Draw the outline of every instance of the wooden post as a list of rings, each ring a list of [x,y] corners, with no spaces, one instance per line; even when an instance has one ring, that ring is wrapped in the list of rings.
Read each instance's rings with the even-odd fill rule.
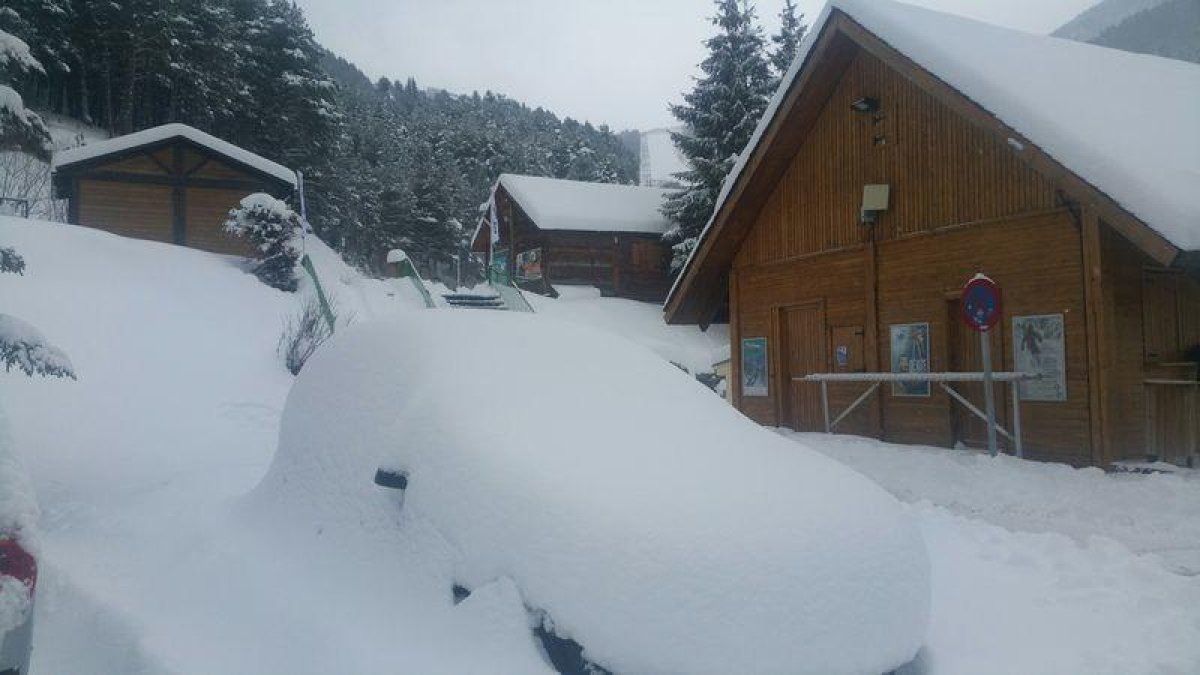
[[[183,149],[177,142],[172,148],[171,194],[172,198],[172,235],[173,243],[180,245],[186,245],[186,179],[184,175],[183,160]]]
[[[825,380],[821,380],[820,384],[821,388],[821,395],[824,420],[824,430],[826,434],[831,433],[831,428],[829,407],[828,384]]]
[[[730,323],[730,381],[727,385],[731,393],[730,400],[734,407],[741,410],[741,337],[738,292],[738,272],[735,266],[730,272],[729,289]]]
[[[1108,341],[1109,330],[1103,291],[1103,285],[1100,224],[1096,213],[1085,205],[1080,217],[1087,334],[1088,380],[1088,397],[1090,426],[1091,460],[1094,465],[1104,467],[1111,459],[1110,442],[1107,380],[1109,376]]]
[[[875,240],[875,228],[870,228],[870,238],[865,249],[864,260],[866,304],[866,313],[864,329],[864,366],[868,372],[879,372],[881,360],[878,335],[878,297],[877,244]],[[884,415],[882,394],[871,403],[869,416],[871,427],[876,437],[882,440],[884,436]]]

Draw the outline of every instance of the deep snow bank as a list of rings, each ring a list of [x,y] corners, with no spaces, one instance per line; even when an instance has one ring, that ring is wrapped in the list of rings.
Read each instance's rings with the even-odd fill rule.
[[[929,566],[923,541],[914,523],[893,498],[856,472],[749,422],[693,380],[640,346],[581,327],[530,315],[427,311],[356,327],[339,335],[310,361],[288,396],[276,458],[248,504],[327,531],[416,527],[429,522],[457,549],[455,576],[472,589],[505,577],[514,580],[528,606],[548,611],[559,634],[579,640],[591,660],[619,672],[761,672],[880,673],[911,660],[923,640],[929,612]],[[371,484],[380,465],[407,469],[412,474],[403,507],[411,517],[398,519],[396,494]]]

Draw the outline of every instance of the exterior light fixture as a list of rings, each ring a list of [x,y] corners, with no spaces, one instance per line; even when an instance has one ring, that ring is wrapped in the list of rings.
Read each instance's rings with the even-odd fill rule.
[[[880,108],[880,102],[877,98],[871,97],[863,97],[854,101],[851,105],[851,109],[859,113],[868,113],[873,114],[879,112]]]

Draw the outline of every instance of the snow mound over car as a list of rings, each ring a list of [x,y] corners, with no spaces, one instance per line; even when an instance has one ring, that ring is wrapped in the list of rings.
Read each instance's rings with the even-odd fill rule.
[[[930,604],[929,564],[924,542],[912,517],[885,491],[845,466],[753,424],[684,373],[647,350],[619,338],[535,315],[459,312],[423,312],[357,326],[336,337],[310,360],[288,396],[276,458],[250,502],[332,535],[338,529],[434,528],[452,547],[453,578],[471,590],[503,578],[514,581],[524,603],[558,635],[578,641],[591,662],[620,673],[884,673],[911,660],[924,639]],[[371,483],[378,467],[409,473],[404,495]]]

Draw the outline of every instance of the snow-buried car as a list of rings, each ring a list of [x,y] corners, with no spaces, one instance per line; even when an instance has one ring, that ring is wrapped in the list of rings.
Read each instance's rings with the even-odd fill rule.
[[[923,642],[930,606],[929,563],[917,525],[898,502],[864,476],[756,425],[677,368],[637,345],[590,329],[531,315],[436,311],[362,325],[340,334],[309,361],[288,396],[277,457],[253,497],[323,528],[400,528],[432,525],[454,550],[451,577],[468,590],[505,577],[514,581],[532,615],[549,619],[542,626],[581,645],[585,659],[614,673],[884,673],[910,661]],[[393,474],[388,490],[372,482],[381,467]]]

